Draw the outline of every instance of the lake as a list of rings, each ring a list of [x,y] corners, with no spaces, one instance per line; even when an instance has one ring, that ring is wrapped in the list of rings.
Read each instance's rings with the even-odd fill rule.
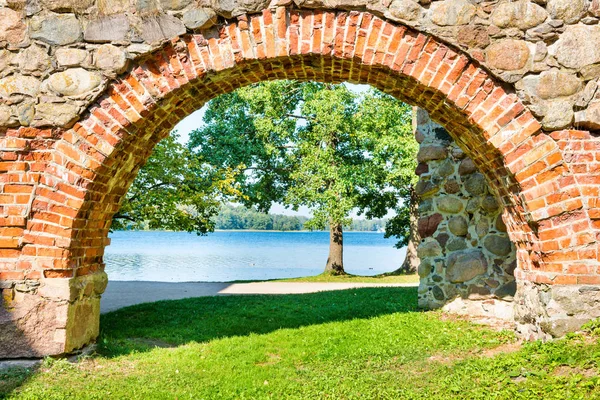
[[[106,271],[110,280],[135,280],[168,282],[253,280],[298,277],[323,273],[328,253],[329,232],[218,231],[205,236],[180,232],[148,231],[117,231],[110,234],[111,245],[107,247],[105,254]],[[395,270],[399,267],[404,259],[405,249],[394,249],[395,239],[384,239],[383,233],[363,232],[346,232],[344,236],[344,258],[345,268],[348,273],[364,275],[374,275]]]

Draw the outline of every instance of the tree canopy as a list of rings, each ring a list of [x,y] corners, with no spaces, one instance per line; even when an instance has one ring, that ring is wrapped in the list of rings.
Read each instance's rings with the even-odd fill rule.
[[[177,133],[173,133],[157,144],[146,164],[142,167],[124,199],[119,211],[113,219],[112,229],[162,229],[186,231],[204,234],[214,229],[214,218],[219,212],[223,201],[228,198],[237,196],[235,181],[236,171],[225,168],[219,168],[218,172],[202,161],[198,155],[194,154],[184,145],[179,142]]]
[[[332,214],[346,215],[349,210],[356,207],[370,219],[385,216],[391,208],[398,214],[390,225],[390,233],[399,236],[401,246],[406,243],[408,235],[402,221],[408,217],[406,204],[410,197],[410,188],[416,181],[415,170],[418,145],[412,135],[410,107],[392,97],[374,89],[363,95],[351,92],[345,85],[330,85],[327,91],[324,84],[277,81],[253,85],[220,97],[210,102],[204,118],[205,126],[192,133],[189,146],[197,153],[211,160],[211,164],[233,169],[244,169],[247,173],[236,176],[246,205],[257,205],[262,212],[268,210],[274,201],[281,202],[293,208],[304,205],[321,210],[311,223],[316,228],[324,228],[328,221],[323,216],[328,204]],[[323,144],[329,132],[345,132],[336,139],[340,144],[336,150],[315,147],[316,142]],[[329,190],[322,190],[333,177],[339,186]],[[342,204],[334,197],[328,197],[333,193],[343,193],[345,200]]]

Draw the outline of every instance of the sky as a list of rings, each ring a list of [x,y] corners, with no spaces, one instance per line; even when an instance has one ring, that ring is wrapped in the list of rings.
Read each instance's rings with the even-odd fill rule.
[[[203,126],[203,119],[206,109],[206,105],[183,119],[176,125],[174,129],[180,135],[179,142],[186,143],[189,139],[190,132],[202,126]],[[271,208],[270,212],[275,214],[292,215],[300,215],[310,217],[310,210],[306,207],[302,207],[297,211],[285,208],[282,204],[276,203]],[[367,91],[371,87],[368,85],[360,85],[348,83],[344,84],[352,91],[356,93],[362,93]],[[354,213],[351,217],[355,218],[357,217]]]

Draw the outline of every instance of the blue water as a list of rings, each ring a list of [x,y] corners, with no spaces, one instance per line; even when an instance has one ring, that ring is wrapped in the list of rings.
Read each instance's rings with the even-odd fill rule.
[[[111,245],[107,247],[105,254],[106,271],[110,280],[137,280],[171,282],[253,280],[295,277],[320,274],[323,270],[328,256],[329,232],[267,232],[221,231],[202,236],[181,232],[141,231],[119,231],[111,233]],[[346,271],[353,274],[373,275],[398,269],[404,258],[405,250],[394,249],[394,239],[384,239],[383,233],[359,232],[346,232],[344,236],[344,261]]]

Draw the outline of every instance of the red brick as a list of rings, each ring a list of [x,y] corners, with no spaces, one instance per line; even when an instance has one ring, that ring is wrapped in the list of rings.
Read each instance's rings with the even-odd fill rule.
[[[577,277],[577,283],[580,284],[595,285],[599,285],[600,283],[600,275],[583,275]]]
[[[43,271],[44,277],[47,278],[70,278],[74,276],[74,270],[72,269],[48,269]]]
[[[558,285],[572,285],[577,284],[577,276],[573,275],[557,275],[553,280],[553,284]]]
[[[3,280],[20,280],[24,279],[24,273],[21,271],[0,271],[0,281]]]

